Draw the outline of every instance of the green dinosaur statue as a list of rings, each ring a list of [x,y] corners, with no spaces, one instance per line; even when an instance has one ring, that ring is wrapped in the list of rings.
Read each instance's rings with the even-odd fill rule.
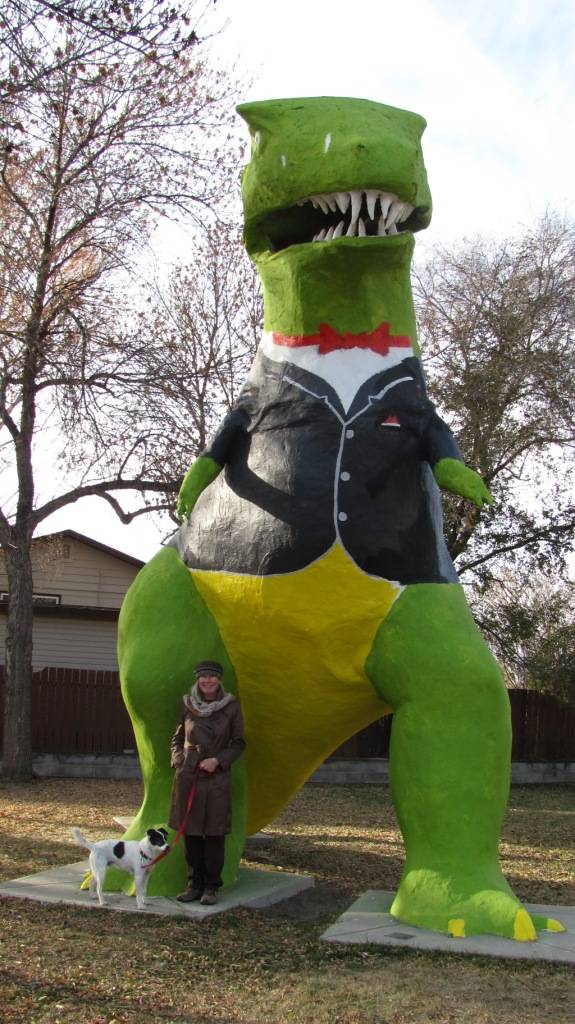
[[[119,653],[124,697],[134,725],[144,780],[144,802],[126,837],[139,837],[147,827],[165,820],[170,790],[169,745],[195,661],[213,657],[224,664],[226,687],[240,696],[246,724],[247,754],[234,768],[234,820],[226,851],[225,882],[234,880],[246,835],[272,820],[319,764],[350,735],[393,709],[390,772],[393,797],[406,848],[406,863],[392,912],[400,921],[459,936],[482,932],[531,941],[537,927],[562,928],[557,922],[531,918],[503,878],[498,861],[498,837],[508,794],[511,731],[509,705],[501,673],[472,619],[442,536],[439,486],[483,506],[492,500],[482,479],[464,464],[452,435],[427,397],[419,355],[410,280],[413,233],[429,224],[432,205],[419,141],[426,123],[414,113],[358,99],[316,98],[249,103],[238,108],[252,132],[252,155],[243,177],[246,246],[257,266],[264,288],[265,326],[258,353],[238,401],[184,479],[177,508],[184,522],[172,541],[141,571],[126,597],[120,618]],[[182,852],[175,851],[152,875],[149,893],[175,894],[186,878]]]

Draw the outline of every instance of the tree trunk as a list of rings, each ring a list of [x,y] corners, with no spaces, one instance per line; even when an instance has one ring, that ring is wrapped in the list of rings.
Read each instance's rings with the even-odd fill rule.
[[[33,581],[30,542],[26,535],[16,538],[12,533],[15,543],[6,548],[6,565],[9,584],[9,603],[7,625],[6,651],[3,768],[4,777],[15,780],[25,781],[32,779],[32,748],[31,725],[32,683]]]

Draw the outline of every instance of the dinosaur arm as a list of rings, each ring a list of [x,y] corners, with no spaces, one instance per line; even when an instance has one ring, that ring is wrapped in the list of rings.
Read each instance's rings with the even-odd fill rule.
[[[461,461],[450,458],[444,458],[437,462],[433,468],[435,478],[439,486],[443,489],[472,501],[479,509],[494,502],[491,494],[480,475]]]
[[[239,434],[246,430],[249,418],[245,410],[236,408],[227,414],[210,443],[192,465],[186,474],[179,492],[176,509],[177,514],[180,519],[189,517],[201,493],[214,481],[226,464],[229,459],[234,442]]]
[[[192,465],[186,474],[179,492],[176,509],[177,516],[182,520],[189,517],[201,493],[220,473],[223,466],[208,456],[200,455]]]
[[[434,411],[426,432],[427,459],[432,467],[435,479],[440,488],[472,501],[480,510],[484,505],[493,503],[493,498],[481,477],[477,472],[466,465],[456,442],[449,428]]]

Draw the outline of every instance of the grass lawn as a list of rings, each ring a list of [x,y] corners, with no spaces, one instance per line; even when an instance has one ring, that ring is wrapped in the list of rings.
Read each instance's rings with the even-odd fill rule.
[[[319,943],[319,934],[365,888],[393,889],[399,880],[403,849],[386,786],[307,786],[285,813],[268,828],[274,841],[250,864],[313,872],[317,888],[266,911],[239,910],[201,922],[94,911],[11,899],[0,900],[0,1020],[5,1024],[146,1024],[313,1024],[541,1024],[572,1024],[575,1020],[575,969],[568,967],[365,947],[348,947]],[[6,880],[78,859],[79,850],[69,839],[73,823],[95,839],[112,834],[112,815],[133,813],[139,804],[140,784],[132,781],[37,780],[28,785],[0,782],[0,880]],[[501,845],[503,867],[517,894],[528,901],[575,904],[575,787],[534,786],[513,788]]]

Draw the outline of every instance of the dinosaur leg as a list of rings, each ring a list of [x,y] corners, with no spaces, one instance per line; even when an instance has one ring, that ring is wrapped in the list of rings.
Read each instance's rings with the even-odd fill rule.
[[[167,548],[160,551],[138,575],[126,596],[119,620],[119,660],[123,696],[133,724],[143,777],[144,795],[142,806],[124,838],[141,838],[148,827],[165,825],[169,809],[173,772],[170,768],[170,742],[181,712],[181,700],[193,680],[193,667],[198,661],[206,658],[219,660],[224,668],[224,686],[232,692],[236,692],[235,674],[213,618],[195,587],[190,573],[174,550]],[[226,841],[226,859],[223,877],[225,885],[234,881],[244,844],[247,794],[246,771],[243,758],[232,766],[233,812],[233,829]],[[173,895],[183,887],[187,874],[182,841],[176,848],[153,869],[148,888],[150,895]],[[125,874],[108,871],[113,887],[120,888],[119,879],[125,885]]]
[[[406,862],[392,912],[401,921],[456,936],[490,933],[525,941],[536,938],[535,926],[563,930],[557,922],[532,919],[511,890],[499,867],[498,842],[509,790],[511,733],[509,704],[500,669],[476,627],[460,586],[419,584],[406,588],[379,630],[365,668],[379,693],[394,709],[390,756],[390,779],[395,807],[406,847]]]

